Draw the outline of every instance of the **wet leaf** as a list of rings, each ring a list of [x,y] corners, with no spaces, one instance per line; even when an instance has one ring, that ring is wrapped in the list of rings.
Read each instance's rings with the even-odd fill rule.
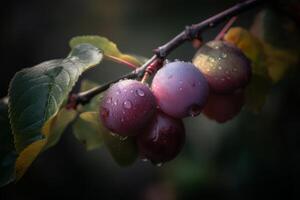
[[[96,47],[88,44],[82,44],[75,47],[67,58],[48,61],[33,67],[24,69],[16,73],[10,84],[9,93],[9,113],[12,131],[15,139],[15,146],[19,156],[16,163],[17,180],[21,177],[39,153],[56,143],[62,131],[65,127],[67,122],[71,121],[75,114],[67,113],[65,117],[65,110],[62,110],[63,114],[59,112],[74,85],[78,79],[82,72],[98,64],[102,60],[102,55]],[[61,116],[64,119],[60,120]]]
[[[79,44],[86,43],[92,44],[93,45],[102,50],[103,50],[105,56],[116,61],[118,61],[131,64],[133,67],[137,67],[141,65],[143,63],[141,59],[137,58],[132,55],[127,54],[123,54],[118,48],[117,45],[108,39],[104,37],[93,35],[89,35],[85,36],[79,36],[75,37],[70,40],[70,46],[73,47]]]

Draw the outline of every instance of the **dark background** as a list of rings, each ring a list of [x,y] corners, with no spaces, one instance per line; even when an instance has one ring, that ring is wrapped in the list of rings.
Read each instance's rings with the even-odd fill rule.
[[[297,73],[289,76],[273,87],[262,112],[256,115],[243,110],[234,120],[221,125],[202,116],[186,120],[187,140],[182,153],[174,160],[161,167],[156,167],[146,162],[139,161],[127,168],[121,168],[113,160],[105,148],[89,152],[76,140],[70,130],[65,133],[58,145],[44,153],[37,159],[24,177],[16,184],[12,184],[0,189],[0,200],[21,199],[61,199],[65,198],[90,199],[164,199],[255,199],[260,198],[299,199],[300,148],[299,141],[300,128],[299,111],[300,93],[299,89],[300,83]],[[153,0],[149,1],[129,0],[59,0],[37,1],[29,0],[23,1],[12,0],[0,7],[1,21],[1,73],[0,96],[6,96],[9,82],[15,72],[25,67],[29,67],[50,59],[65,57],[70,50],[68,44],[69,39],[76,35],[96,34],[105,36],[117,43],[122,51],[150,57],[153,49],[167,41],[187,25],[198,22],[234,4],[236,1],[205,0],[185,1],[175,0],[171,1]],[[128,71],[127,67],[105,62],[84,75],[90,79],[102,83]],[[190,61],[195,51],[188,43],[171,54],[170,59],[178,58]],[[256,10],[242,14],[236,24],[246,27],[251,25]],[[221,28],[217,27],[204,33],[204,40],[212,39]]]

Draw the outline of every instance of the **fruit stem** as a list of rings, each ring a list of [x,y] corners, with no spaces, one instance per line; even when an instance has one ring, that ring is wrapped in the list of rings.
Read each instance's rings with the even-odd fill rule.
[[[237,19],[237,16],[235,16],[231,18],[226,24],[215,38],[215,40],[222,40],[225,35],[227,32],[232,26]]]
[[[177,35],[168,42],[154,50],[154,55],[145,63],[141,67],[137,68],[131,72],[120,77],[114,80],[108,82],[103,85],[94,88],[87,91],[76,94],[71,94],[72,98],[69,98],[69,102],[66,106],[71,105],[72,108],[76,109],[77,105],[82,104],[82,105],[86,104],[95,96],[109,88],[110,85],[124,79],[142,79],[147,70],[147,67],[156,60],[164,60],[171,52],[182,44],[187,41],[192,41],[199,38],[202,32],[207,29],[212,28],[221,23],[231,18],[266,1],[264,0],[246,0],[246,1],[238,3],[232,7],[217,14],[197,24],[194,24],[190,26],[186,26],[185,30],[184,30]]]

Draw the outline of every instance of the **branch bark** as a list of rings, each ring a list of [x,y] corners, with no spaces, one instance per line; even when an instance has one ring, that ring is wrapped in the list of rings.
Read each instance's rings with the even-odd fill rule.
[[[198,39],[203,31],[207,29],[212,28],[221,23],[231,18],[264,2],[264,0],[246,0],[246,1],[238,3],[232,7],[221,12],[199,23],[188,26],[181,32],[169,41],[163,45],[159,47],[154,50],[154,55],[145,63],[140,67],[136,69],[129,73],[117,78],[117,79],[110,81],[101,86],[92,89],[87,91],[76,94],[72,94],[69,100],[67,107],[72,108],[76,108],[79,104],[83,105],[88,103],[93,97],[109,88],[110,85],[124,79],[142,79],[146,71],[148,66],[155,61],[159,60],[162,61],[175,49],[187,41],[191,41],[194,39]]]

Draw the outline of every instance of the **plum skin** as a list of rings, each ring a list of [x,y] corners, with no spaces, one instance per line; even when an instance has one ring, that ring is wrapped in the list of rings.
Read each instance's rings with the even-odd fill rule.
[[[202,74],[192,63],[188,63],[179,61],[168,63],[160,69],[154,77],[152,83],[151,88],[155,97],[156,97],[159,108],[165,113],[173,117],[178,118],[183,118],[189,116],[194,116],[199,115],[206,102],[209,90],[208,84],[205,78]]]
[[[173,159],[178,155],[182,148],[185,141],[185,130],[184,125],[181,119],[173,118],[167,115],[160,111],[158,111],[150,125],[146,128],[144,133],[137,136],[137,142],[140,154],[144,158],[149,159],[153,164],[161,163],[169,161]]]
[[[156,111],[156,100],[148,86],[138,81],[134,80],[123,80],[116,83],[109,88],[106,92],[104,96],[100,105],[100,118],[104,126],[113,132],[121,136],[130,136],[137,135],[144,126],[151,120],[154,115]]]
[[[210,119],[217,121],[219,123],[224,123],[232,119],[237,115],[239,114],[245,102],[245,97],[244,91],[240,90],[238,91],[237,91],[232,94],[222,94],[210,93],[207,103],[204,108],[203,110],[203,114]]]
[[[233,93],[233,92],[246,86],[250,80],[251,76],[251,62],[244,54],[241,50],[232,44],[222,41],[210,41],[199,49],[193,59],[193,62],[197,67],[205,76],[209,84],[211,90],[216,93],[223,94]]]

